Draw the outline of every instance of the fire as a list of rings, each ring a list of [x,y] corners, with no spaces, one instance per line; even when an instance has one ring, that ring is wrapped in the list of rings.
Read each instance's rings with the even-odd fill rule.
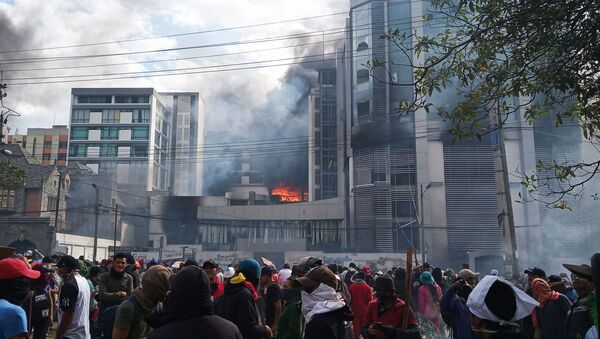
[[[301,189],[289,184],[281,183],[271,191],[272,196],[279,196],[281,202],[301,202],[307,200],[307,193],[301,191]]]

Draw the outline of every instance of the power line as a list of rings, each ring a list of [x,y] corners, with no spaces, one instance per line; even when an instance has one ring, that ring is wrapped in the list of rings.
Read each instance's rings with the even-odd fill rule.
[[[109,41],[78,44],[58,46],[53,46],[27,49],[0,51],[0,54],[26,52],[48,50],[62,49],[95,46],[147,40],[153,40],[157,39],[178,37],[211,33],[259,27],[300,21],[304,21],[340,15],[348,15],[349,11],[343,11],[319,15],[283,20],[261,23],[238,26],[220,28],[216,29],[204,30],[197,31],[155,36],[125,39]],[[375,9],[392,7],[406,4],[411,2],[408,0],[404,1],[400,1],[390,4],[384,4],[381,6],[374,6],[371,8],[359,9],[355,9],[351,12],[371,11]]]

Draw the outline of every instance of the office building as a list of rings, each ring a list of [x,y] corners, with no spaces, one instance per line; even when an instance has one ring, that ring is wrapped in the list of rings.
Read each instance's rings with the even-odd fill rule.
[[[91,168],[97,173],[112,175],[115,182],[128,191],[160,191],[175,195],[191,195],[200,194],[202,190],[202,146],[204,131],[204,104],[197,93],[159,93],[151,88],[73,88],[72,92],[71,115],[71,132],[69,142],[69,159],[81,162]]]
[[[19,144],[21,147],[44,165],[51,165],[55,164],[59,167],[63,167],[67,165],[67,146],[69,138],[69,131],[67,125],[54,125],[50,128],[28,128],[26,134],[16,134],[7,136],[6,141],[9,144]]]

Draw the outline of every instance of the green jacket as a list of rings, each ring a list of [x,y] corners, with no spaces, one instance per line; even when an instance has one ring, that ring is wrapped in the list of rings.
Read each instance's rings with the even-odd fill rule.
[[[296,297],[289,300],[286,304],[281,314],[278,324],[276,339],[303,339],[305,334],[305,320],[300,310],[300,297]]]
[[[100,277],[98,287],[98,293],[100,305],[100,308],[106,308],[112,306],[121,304],[126,298],[115,295],[116,292],[126,292],[127,296],[131,295],[133,288],[133,278],[125,272],[122,279],[115,279],[110,272],[105,272]]]

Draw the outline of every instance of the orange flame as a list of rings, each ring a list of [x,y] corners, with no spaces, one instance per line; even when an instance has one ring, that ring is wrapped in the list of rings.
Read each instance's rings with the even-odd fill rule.
[[[281,202],[301,202],[307,200],[307,193],[302,192],[302,190],[292,185],[284,184],[286,183],[281,183],[276,187],[272,190],[271,194],[274,196],[279,196]]]

